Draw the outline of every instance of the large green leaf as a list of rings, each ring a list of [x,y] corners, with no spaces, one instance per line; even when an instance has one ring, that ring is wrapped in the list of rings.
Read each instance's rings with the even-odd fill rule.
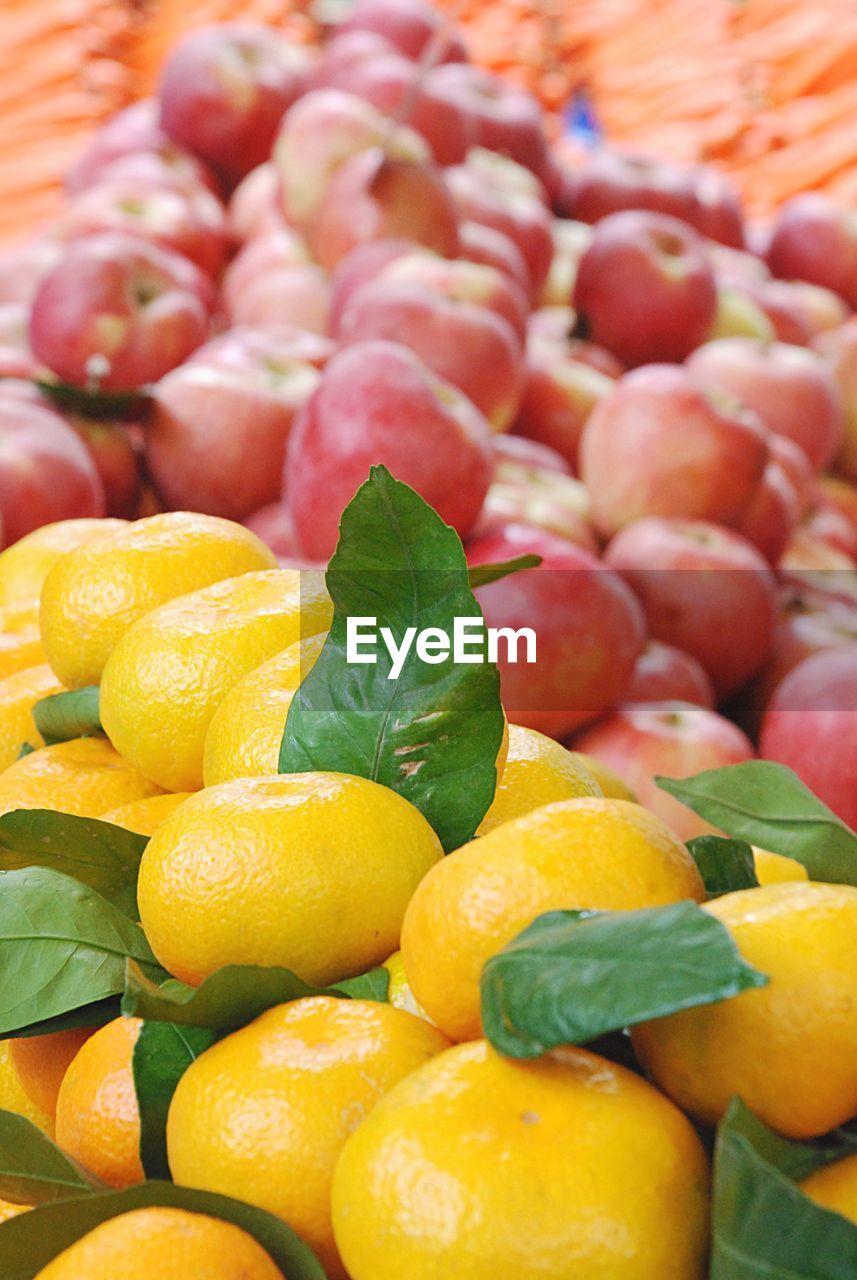
[[[857,1272],[857,1226],[840,1215],[824,1210],[803,1194],[793,1181],[831,1159],[831,1151],[818,1152],[803,1144],[791,1144],[771,1132],[739,1102],[735,1101],[720,1127],[716,1146],[711,1280],[853,1280]]]
[[[46,745],[67,741],[87,736],[104,735],[100,719],[99,696],[99,686],[88,686],[83,688],[51,695],[37,702],[33,709],[34,721]]]
[[[222,1219],[238,1226],[254,1237],[267,1251],[288,1280],[326,1280],[325,1271],[310,1249],[281,1219],[241,1201],[160,1181],[150,1181],[124,1191],[103,1193],[43,1206],[0,1225],[0,1280],[31,1280],[60,1253],[103,1222],[128,1212],[152,1206],[170,1206]]]
[[[399,792],[423,812],[448,852],[471,839],[492,801],[496,784],[495,760],[504,734],[498,671],[490,662],[455,663],[451,655],[435,665],[420,660],[412,650],[398,679],[389,678],[393,665],[384,644],[378,644],[376,664],[346,662],[347,617],[373,617],[401,643],[407,629],[437,628],[452,636],[454,619],[483,617],[471,589],[461,540],[411,488],[395,480],[384,467],[375,467],[343,514],[338,545],[325,579],[336,610],[325,646],[291,703],[280,754],[280,772],[331,770],[367,777]]]
[[[95,1189],[104,1190],[102,1184],[63,1153],[48,1136],[22,1115],[0,1109],[0,1199],[18,1204],[37,1205],[91,1194]]]
[[[726,928],[692,901],[627,912],[560,911],[543,914],[484,966],[482,977],[482,1019],[487,1038],[500,1053],[519,1058],[534,1058],[559,1045],[586,1043],[609,1032],[695,1006],[713,1003],[766,984],[769,979],[743,962]]]
[[[755,760],[704,772],[688,779],[657,778],[658,785],[721,830],[768,850],[792,857],[807,867],[811,879],[857,885],[857,835],[802,783],[795,773],[784,766],[768,761]]]
[[[129,962],[122,1008],[124,1013],[150,1020],[172,1023],[178,1026],[209,1028],[223,1033],[243,1027],[272,1007],[305,997],[325,995],[343,998],[386,1000],[389,977],[386,972],[376,970],[328,988],[312,986],[286,968],[234,965],[221,968],[207,978],[196,988],[174,981],[158,987],[135,963]]]
[[[154,975],[159,970],[141,928],[97,892],[66,875],[42,866],[0,873],[0,1036],[18,1031],[123,992],[126,961],[130,956]]]
[[[30,1038],[83,1027],[98,1028],[120,1016],[120,994],[84,1005],[55,1016],[35,1022],[6,1033],[6,1039],[26,1037]]]
[[[0,817],[0,870],[11,871],[30,866],[43,866],[66,874],[94,889],[133,919],[137,919],[136,890],[140,860],[147,843],[147,837],[107,822],[51,810],[27,809],[13,811]]]
[[[166,1141],[166,1123],[171,1100],[182,1075],[196,1058],[216,1040],[216,1032],[204,1028],[182,1027],[166,1022],[144,1022],[134,1048],[133,1059],[133,1075],[141,1123],[140,1154],[146,1176],[150,1178],[170,1178]]]
[[[752,847],[745,841],[726,838],[713,835],[702,835],[687,842],[687,847],[698,867],[709,899],[733,892],[758,886]]]

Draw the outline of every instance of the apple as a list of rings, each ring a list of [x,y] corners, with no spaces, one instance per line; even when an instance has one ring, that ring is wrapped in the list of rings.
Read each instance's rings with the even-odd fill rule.
[[[346,85],[353,70],[363,62],[372,61],[379,57],[400,52],[395,44],[378,33],[368,30],[353,30],[340,33],[335,32],[322,47],[320,57],[311,73],[310,86],[312,90],[331,87],[340,88]]]
[[[594,555],[598,555],[599,545],[590,520],[590,501],[584,486],[570,475],[558,473],[554,467],[532,464],[526,466],[501,458],[495,466],[494,474],[476,525],[472,532],[473,539],[478,539],[489,533],[508,526],[521,524],[562,537]]]
[[[586,223],[554,218],[552,228],[554,250],[550,271],[539,300],[542,307],[554,306],[561,307],[566,306],[573,295],[580,260],[591,244],[594,233],[592,227]]]
[[[836,379],[844,410],[844,435],[835,460],[837,470],[847,478],[857,479],[857,319],[852,318],[843,325],[822,333],[815,338],[812,348],[822,356],[827,367]]]
[[[35,379],[38,375],[39,369],[30,349],[28,339],[29,307],[19,303],[0,304],[0,380],[11,378],[16,379]]]
[[[636,663],[630,682],[624,696],[626,703],[648,702],[681,701],[708,708],[714,707],[714,693],[710,680],[701,664],[689,654],[673,646],[651,638]]]
[[[818,502],[820,481],[805,451],[797,444],[786,436],[770,433],[768,439],[770,461],[776,461],[789,478],[798,500],[799,517],[804,517]]]
[[[170,52],[162,70],[159,94],[161,127],[172,140],[212,166],[227,185],[233,187],[254,168],[268,159],[282,116],[307,87],[311,61],[309,53],[265,26],[226,23],[192,30]]]
[[[459,227],[460,255],[467,260],[493,267],[501,272],[526,295],[530,295],[531,283],[529,268],[518,246],[509,236],[494,228],[479,223],[464,220]]]
[[[844,413],[841,394],[833,374],[816,353],[800,347],[778,342],[764,343],[747,338],[730,338],[708,343],[694,352],[687,363],[688,370],[697,383],[712,393],[732,397],[757,413],[769,429],[792,440],[802,448],[818,471],[822,470],[836,454],[844,435]]]
[[[251,239],[236,254],[223,276],[221,284],[221,298],[228,315],[242,293],[274,272],[310,261],[310,256],[305,243],[299,233],[283,225]]]
[[[86,446],[98,473],[105,493],[105,513],[109,518],[134,519],[141,490],[140,462],[131,431],[125,422],[90,418],[77,414],[66,414],[66,420]]]
[[[543,306],[531,312],[527,320],[528,341],[539,346],[548,345],[559,349],[566,357],[587,365],[615,381],[626,372],[624,365],[607,349],[587,340],[575,336],[577,329],[577,316],[573,308],[566,306]]]
[[[523,346],[527,330],[528,301],[522,290],[496,269],[462,258],[447,260],[410,245],[407,255],[396,255],[380,266],[376,279],[378,283],[417,284],[435,291],[451,301],[467,303],[484,307],[506,322]]]
[[[783,679],[774,693],[763,721],[760,742],[760,754],[794,770],[805,784],[849,826],[857,828],[857,642],[831,651],[822,651],[804,660]]]
[[[778,564],[779,576],[785,582],[809,588],[835,599],[857,602],[857,560],[802,525],[795,531]]]
[[[62,379],[79,386],[94,382],[108,390],[134,390],[156,380],[180,363],[206,339],[214,293],[208,278],[193,264],[180,255],[118,232],[88,237],[68,247],[53,270],[43,279],[33,303],[29,332],[33,355]]]
[[[99,182],[119,163],[131,157],[156,157],[175,178],[203,186],[217,194],[217,180],[209,168],[188,151],[172,142],[160,125],[160,106],[156,99],[148,98],[133,104],[106,121],[96,132],[92,139],[65,176],[65,188],[70,195],[75,196]]]
[[[501,562],[529,552],[542,556],[542,564],[476,590],[488,626],[534,630],[537,639],[536,664],[512,663],[501,647],[499,665],[503,704],[509,720],[560,737],[590,721],[621,700],[646,639],[642,610],[624,583],[589,552],[548,531],[523,524],[511,524],[485,534],[468,545],[467,554],[470,565]]]
[[[390,158],[419,164],[429,159],[428,146],[415,131],[404,125],[395,125],[368,101],[338,89],[319,89],[303,95],[283,117],[274,148],[274,164],[279,180],[283,207],[289,223],[303,228],[319,208],[335,174],[348,161],[372,148],[380,148]]]
[[[643,516],[673,516],[736,524],[747,509],[762,477],[769,455],[766,431],[755,414],[731,403],[721,404],[696,385],[687,369],[669,365],[649,365],[625,375],[595,406],[585,425],[580,445],[580,473],[592,496],[595,525],[606,538]]]
[[[152,415],[145,436],[146,463],[155,488],[168,508],[196,510],[237,521],[278,498],[287,442],[297,414],[316,389],[322,376],[315,366],[288,353],[288,349],[277,359],[275,342],[267,352],[262,344],[246,343],[242,359],[224,358],[215,341],[213,351],[199,350],[194,358],[162,379],[154,389]]]
[[[270,325],[263,328],[233,327],[211,339],[190,357],[190,361],[199,360],[203,362],[216,359],[218,365],[225,364],[241,369],[254,369],[260,365],[267,366],[274,375],[281,371],[280,366],[283,360],[307,363],[321,369],[334,353],[334,343],[327,337],[288,325]]]
[[[776,566],[787,548],[801,517],[801,502],[795,486],[787,470],[777,458],[771,455],[749,505],[744,511],[737,526],[738,531],[761,552],[769,563]]]
[[[682,360],[708,336],[717,313],[717,296],[713,270],[702,240],[691,228],[665,215],[640,211],[627,211],[607,217],[596,226],[592,240],[579,261],[574,289],[574,304],[586,327],[587,335],[613,352],[627,365]]]
[[[399,258],[416,253],[430,254],[428,250],[421,249],[412,242],[401,238],[384,238],[364,242],[357,245],[344,256],[333,273],[330,309],[330,328],[334,334],[337,330],[341,316],[352,298],[364,285],[373,281],[388,264]]]
[[[279,559],[294,560],[299,558],[300,554],[298,550],[292,518],[287,505],[279,499],[260,508],[245,518],[243,523],[267,545]]]
[[[625,153],[605,146],[597,148],[574,170],[564,168],[556,203],[561,216],[588,223],[595,223],[612,214],[627,210],[645,210],[669,215],[691,224],[696,206],[690,171],[660,160]]]
[[[426,75],[426,90],[441,92],[447,100],[458,104],[469,127],[468,143],[503,154],[541,176],[547,159],[547,144],[541,107],[533,95],[505,81],[484,68],[467,63],[448,63],[432,68]]]
[[[680,840],[685,841],[713,831],[712,826],[658,786],[655,777],[686,778],[704,771],[744,762],[754,757],[752,742],[734,723],[707,707],[680,700],[654,700],[624,703],[605,719],[575,738],[570,745],[577,750],[591,756],[618,774],[632,789],[642,804],[663,820]]]
[[[803,280],[831,290],[838,294],[853,308],[857,307],[857,219],[853,212],[840,209],[824,195],[809,192],[790,199],[780,208],[769,238],[766,255],[769,267],[776,276],[789,280]]]
[[[607,547],[605,562],[624,577],[643,604],[651,635],[694,656],[706,670],[719,701],[739,692],[762,667],[771,651],[776,614],[776,581],[773,573],[761,554],[745,539],[733,531],[706,522],[651,517],[639,520],[623,529]]]
[[[846,517],[853,528],[857,531],[857,485],[847,480],[832,476],[825,476],[820,478],[819,485],[819,491],[822,498],[826,503],[835,507]]]
[[[354,156],[335,171],[322,199],[306,226],[307,241],[311,251],[324,268],[331,272],[356,244],[369,240],[401,237],[422,244],[444,256],[454,257],[459,249],[456,209],[439,172],[428,165],[393,157],[380,148],[372,148]]]
[[[483,416],[461,392],[434,376],[411,350],[393,342],[375,341],[352,345],[335,355],[323,372],[320,385],[299,416],[290,439],[284,475],[284,493],[291,509],[300,550],[313,560],[326,560],[335,548],[340,515],[375,463],[386,465],[394,476],[414,488],[464,537],[476,521],[489,486],[492,467],[491,432]]]
[[[31,241],[0,253],[0,305],[14,304],[29,307],[43,279],[57,264],[63,253],[63,247],[55,240],[45,238]]]
[[[615,381],[587,363],[568,356],[561,345],[531,338],[527,347],[525,389],[513,430],[523,436],[546,445],[559,452],[576,474],[579,468],[579,449],[582,432],[595,406],[611,392]]]
[[[562,475],[571,475],[571,469],[565,459],[559,453],[547,446],[516,435],[500,434],[493,438],[494,470],[493,475],[495,479],[516,480],[524,484],[533,470],[541,471],[546,470]]]
[[[357,0],[350,13],[337,27],[340,36],[354,32],[368,32],[381,36],[409,58],[416,60],[429,53],[433,63],[467,61],[467,53],[461,37],[445,17],[424,0]]]
[[[235,245],[240,246],[257,237],[287,228],[282,199],[282,193],[279,174],[273,162],[267,161],[250,171],[234,190],[227,205],[227,229],[230,240]]]
[[[704,165],[691,172],[696,208],[690,220],[701,234],[716,242],[742,250],[746,242],[743,210],[739,194],[728,177],[719,170]]]
[[[812,339],[830,330],[835,329],[846,323],[850,315],[850,308],[840,296],[831,290],[803,281],[791,281],[789,285],[796,304]]]
[[[42,525],[66,519],[103,517],[105,513],[105,494],[96,468],[88,449],[61,416],[38,398],[26,384],[16,384],[11,378],[0,385],[0,516],[7,546]]]
[[[733,284],[717,279],[717,306],[714,321],[706,339],[710,341],[728,337],[752,337],[767,342],[773,341],[777,336],[773,325],[766,312],[758,303],[745,283]]]
[[[328,275],[317,263],[306,262],[278,268],[263,276],[259,276],[238,295],[228,311],[232,324],[247,326],[289,325],[322,335],[328,332],[331,290]]]
[[[832,502],[828,502],[822,497],[814,511],[805,520],[802,527],[805,531],[835,549],[857,560],[857,530],[844,513]]]

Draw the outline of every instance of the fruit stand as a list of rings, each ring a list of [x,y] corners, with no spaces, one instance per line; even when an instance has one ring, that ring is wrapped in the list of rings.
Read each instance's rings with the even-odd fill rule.
[[[852,3],[787,0],[503,0],[204,0],[9,0],[0,11],[0,143],[8,175],[0,221],[0,1280],[853,1280],[857,1269],[857,264]]]

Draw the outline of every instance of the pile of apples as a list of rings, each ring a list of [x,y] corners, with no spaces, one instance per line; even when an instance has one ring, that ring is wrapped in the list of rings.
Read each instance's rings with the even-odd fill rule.
[[[551,143],[538,102],[470,62],[460,37],[422,0],[360,0],[321,48],[294,47],[272,29],[227,24],[193,32],[167,58],[157,99],[138,103],[105,126],[67,177],[68,205],[57,222],[0,260],[0,506],[6,544],[42,523],[74,516],[132,516],[161,508],[197,510],[246,522],[288,563],[318,564],[333,552],[341,511],[376,462],[416,489],[461,535],[473,565],[535,551],[543,564],[480,590],[489,624],[537,629],[539,664],[501,667],[507,714],[604,759],[687,838],[700,823],[652,785],[656,773],[682,776],[761,753],[789,764],[846,820],[857,825],[857,317],[857,219],[812,194],[789,202],[771,227],[748,226],[731,186],[713,170],[680,168],[601,147],[576,164]]]

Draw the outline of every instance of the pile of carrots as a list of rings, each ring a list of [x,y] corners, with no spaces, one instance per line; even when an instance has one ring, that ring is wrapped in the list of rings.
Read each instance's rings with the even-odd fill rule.
[[[562,126],[564,108],[584,89],[607,139],[629,149],[658,154],[682,162],[711,161],[733,174],[752,212],[763,218],[791,194],[821,188],[849,205],[857,199],[857,6],[853,0],[434,0],[465,28],[474,58],[536,93]],[[166,50],[187,30],[206,21],[242,18],[273,23],[303,41],[315,38],[319,0],[21,0],[2,0],[0,7],[0,153],[4,198],[0,210],[0,240],[20,235],[57,212],[62,174],[97,124],[127,102],[151,92]]]

